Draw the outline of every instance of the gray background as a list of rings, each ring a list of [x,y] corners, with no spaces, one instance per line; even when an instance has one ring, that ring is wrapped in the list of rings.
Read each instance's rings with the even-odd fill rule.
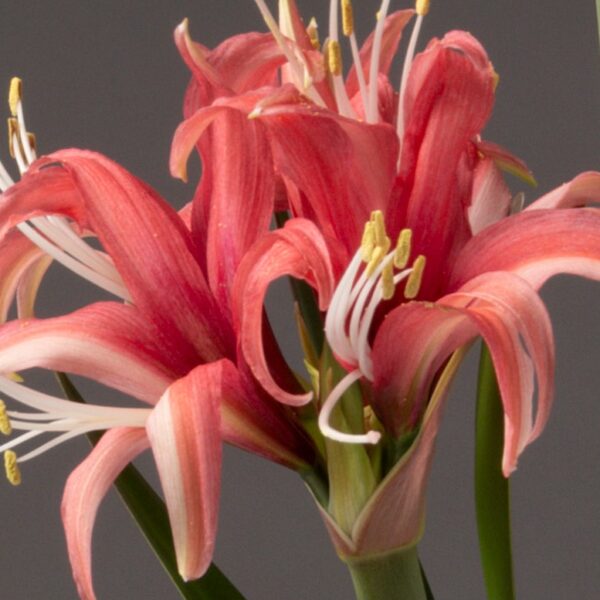
[[[172,45],[172,30],[184,16],[190,17],[193,36],[210,47],[234,32],[264,28],[252,0],[44,2],[2,0],[0,10],[0,88],[6,90],[12,74],[24,78],[29,128],[36,131],[42,151],[73,145],[103,151],[146,180],[178,206],[191,197],[192,187],[170,180],[167,167],[170,138],[180,118],[180,103],[188,75]],[[512,482],[517,585],[520,599],[597,599],[600,588],[599,558],[600,445],[598,284],[564,277],[552,281],[542,292],[554,320],[558,349],[556,405],[546,432],[524,455]],[[485,138],[504,144],[528,161],[540,183],[539,191],[526,191],[530,200],[586,169],[599,168],[598,117],[600,78],[593,0],[515,2],[507,0],[434,0],[421,41],[454,28],[468,29],[484,43],[501,77],[495,113]],[[295,475],[235,450],[226,451],[220,527],[216,560],[251,600],[343,599],[353,597],[348,576],[333,551],[310,499]],[[478,563],[471,485],[475,362],[471,356],[455,386],[444,421],[430,485],[427,530],[420,548],[437,600],[484,598],[483,586]],[[87,452],[85,440],[76,440],[24,466],[24,483],[16,490],[6,483],[0,491],[0,510],[3,517],[0,551],[1,597],[6,599],[75,598],[59,520],[59,505],[65,477]],[[110,495],[101,508],[94,536],[94,574],[99,599],[173,598],[178,597],[116,497]],[[57,268],[53,268],[39,311],[44,316],[64,312],[100,297],[99,293]],[[375,2],[362,0],[360,34],[367,31],[376,8]],[[319,17],[324,30],[327,1],[299,2]],[[106,391],[86,389],[100,401],[111,401]],[[284,335],[290,315],[275,315]]]

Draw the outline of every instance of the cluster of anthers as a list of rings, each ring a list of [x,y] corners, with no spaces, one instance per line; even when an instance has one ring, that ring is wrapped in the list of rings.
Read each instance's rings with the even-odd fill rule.
[[[385,228],[383,213],[378,210],[372,213],[370,220],[366,223],[361,244],[337,286],[326,316],[325,329],[327,340],[337,359],[349,369],[348,373],[333,389],[322,406],[319,418],[319,427],[324,436],[338,441],[349,443],[377,443],[382,435],[373,430],[363,434],[351,434],[338,431],[329,425],[330,416],[336,404],[348,388],[361,378],[373,381],[373,369],[369,336],[377,308],[381,303],[394,297],[397,285],[405,280],[403,293],[406,300],[414,299],[418,294],[426,262],[425,256],[419,255],[409,268],[412,233],[411,229],[403,229],[399,235],[394,249]]]
[[[95,430],[100,430],[118,426],[143,426],[149,414],[149,409],[123,408],[79,404],[36,391],[22,384],[19,376],[14,374],[0,375],[0,392],[37,412],[24,412],[7,410],[4,402],[0,400],[0,434],[9,435],[16,429],[25,432],[1,445],[7,478],[14,486],[21,482],[19,464],[31,459],[73,437]],[[131,298],[110,258],[104,253],[93,248],[80,238],[67,219],[57,214],[32,218],[18,225],[19,231],[46,254],[77,274],[127,302]],[[26,130],[22,101],[22,84],[20,79],[12,78],[8,99],[12,117],[8,118],[10,154],[14,159],[22,176],[36,159],[35,136]],[[13,448],[36,438],[45,433],[53,434],[53,438],[18,458]],[[0,191],[4,192],[15,183],[4,166],[0,161]]]
[[[390,6],[390,0],[383,0],[378,12],[368,73],[363,68],[354,27],[354,16],[351,0],[330,0],[328,37],[322,47],[328,72],[331,78],[333,91],[339,113],[345,117],[357,119],[358,117],[346,90],[343,75],[343,67],[339,28],[341,6],[342,35],[348,39],[354,68],[356,73],[359,91],[365,111],[365,120],[369,123],[377,123],[380,119],[378,104],[378,76],[385,23]],[[264,20],[287,59],[289,77],[296,87],[317,105],[325,108],[325,103],[314,84],[310,67],[302,53],[294,52],[285,37],[294,38],[293,26],[284,19],[278,24],[263,0],[255,0]],[[398,137],[402,141],[404,124],[403,111],[403,102],[408,75],[414,58],[415,51],[423,20],[429,11],[430,0],[416,0],[415,6],[416,18],[407,49],[403,65],[398,97],[397,129]],[[321,46],[318,35],[318,26],[314,17],[306,28],[313,47],[318,50]]]

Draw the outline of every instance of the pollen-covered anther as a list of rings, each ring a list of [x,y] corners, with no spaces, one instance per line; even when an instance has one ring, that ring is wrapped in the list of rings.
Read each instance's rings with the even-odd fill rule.
[[[351,0],[341,0],[342,24],[343,32],[345,36],[349,37],[353,34],[354,30],[354,20],[353,9],[352,5]]]
[[[393,265],[392,261],[388,260],[383,268],[381,276],[381,288],[382,296],[383,300],[387,300],[391,299],[394,295],[395,288],[394,279]]]
[[[382,211],[378,210],[372,212],[371,219],[373,223],[375,234],[375,242],[377,246],[383,246],[385,242],[385,238],[387,237],[384,219]]]
[[[311,44],[314,49],[318,50],[320,46],[320,43],[318,31],[318,25],[316,19],[312,17],[306,29]]]
[[[31,150],[36,151],[37,149],[37,142],[35,134],[31,132],[27,132],[27,138],[29,146]]]
[[[16,117],[9,117],[7,121],[8,127],[8,144],[10,156],[14,159],[16,155],[16,150],[14,146],[15,140],[18,140],[18,123]]]
[[[417,14],[421,16],[423,16],[427,15],[430,9],[430,0],[416,0],[415,9]]]
[[[9,418],[6,411],[6,406],[4,401],[0,400],[0,432],[4,435],[10,435],[12,432],[12,426]]]
[[[382,261],[386,254],[385,248],[381,246],[375,246],[371,254],[371,257],[366,267],[365,271],[367,276],[370,277],[375,271],[379,265]]]
[[[11,450],[4,451],[4,461],[6,476],[8,480],[12,485],[16,486],[21,483],[21,473],[18,465],[17,456],[15,452]]]
[[[399,234],[393,260],[394,266],[398,269],[404,269],[409,261],[412,248],[412,229],[403,229]]]
[[[413,299],[418,295],[422,281],[423,273],[426,263],[426,257],[423,255],[419,255],[416,259],[413,264],[412,270],[408,278],[405,288],[404,295],[406,299]]]
[[[370,261],[373,250],[375,246],[375,234],[373,224],[370,220],[365,225],[361,243],[361,257],[363,261],[367,263]]]
[[[342,58],[340,45],[337,40],[330,40],[327,44],[327,63],[329,72],[334,76],[339,76],[342,72]]]
[[[18,113],[18,104],[22,98],[22,80],[17,77],[13,77],[10,84],[8,100],[11,113],[13,117],[16,117]]]

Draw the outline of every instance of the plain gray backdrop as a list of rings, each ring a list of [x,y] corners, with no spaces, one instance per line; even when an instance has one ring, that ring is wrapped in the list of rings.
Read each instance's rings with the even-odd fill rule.
[[[170,179],[167,162],[171,136],[181,117],[181,101],[188,75],[172,43],[172,30],[185,16],[190,18],[193,37],[210,47],[234,33],[265,28],[252,0],[2,1],[0,5],[0,89],[7,91],[10,77],[17,74],[24,79],[26,115],[43,151],[72,146],[102,151],[151,184],[178,207],[190,198],[194,187]],[[555,408],[544,436],[526,451],[512,480],[512,488],[517,588],[521,599],[591,599],[599,597],[600,415],[599,284],[561,276],[542,291],[554,322],[557,341],[557,384]],[[501,78],[495,112],[484,136],[508,147],[528,162],[540,184],[538,190],[525,190],[529,201],[586,169],[600,168],[599,118],[600,76],[594,1],[433,0],[420,43],[454,28],[468,29],[484,43]],[[348,575],[331,548],[318,514],[299,479],[292,473],[235,450],[226,451],[220,526],[215,560],[251,600],[352,599],[353,593]],[[420,552],[437,600],[483,599],[472,500],[473,423],[476,356],[471,356],[455,385],[446,412],[430,482],[427,526]],[[0,597],[8,600],[75,599],[58,511],[65,477],[89,451],[85,440],[76,440],[24,465],[21,487],[1,486]],[[94,535],[94,575],[98,598],[116,600],[178,597],[117,498],[112,492],[101,508]],[[42,317],[62,313],[104,296],[58,267],[53,267],[38,308]],[[359,36],[369,32],[377,4],[365,0],[357,4]],[[299,1],[306,17],[316,13],[324,30],[328,1]],[[290,314],[273,312],[279,331],[285,336],[290,328]],[[108,390],[86,387],[92,400],[111,402]],[[6,147],[0,146],[2,161],[8,162]],[[392,2],[394,8],[408,7],[406,2]]]

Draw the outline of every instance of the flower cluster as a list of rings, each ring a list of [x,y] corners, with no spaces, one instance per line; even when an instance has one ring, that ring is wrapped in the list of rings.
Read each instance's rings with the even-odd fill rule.
[[[502,178],[502,169],[532,180],[523,162],[480,136],[492,110],[498,77],[483,47],[468,33],[454,30],[416,54],[420,28],[430,3],[418,0],[415,8],[389,13],[389,0],[383,0],[374,30],[359,49],[350,0],[331,0],[328,37],[321,45],[316,22],[304,23],[294,0],[282,0],[277,20],[262,0],[255,0],[270,31],[234,36],[212,50],[190,39],[187,20],[175,30],[175,43],[192,75],[184,100],[184,119],[174,135],[170,163],[172,174],[186,180],[186,161],[195,148],[202,162],[202,175],[190,204],[177,213],[150,187],[107,158],[86,150],[64,149],[39,157],[24,120],[21,82],[14,78],[10,90],[10,150],[22,178],[16,184],[0,163],[0,392],[31,410],[23,411],[0,405],[0,432],[24,432],[1,445],[10,482],[20,483],[20,465],[72,437],[97,430],[107,433],[67,480],[62,509],[70,559],[81,597],[94,598],[91,571],[91,533],[98,505],[119,472],[138,454],[151,447],[167,504],[180,573],[186,579],[201,577],[211,561],[216,533],[223,440],[303,473],[310,485],[340,556],[367,556],[414,544],[422,533],[425,486],[441,412],[453,376],[468,346],[480,336],[488,346],[495,366],[505,417],[503,472],[507,476],[515,469],[520,452],[543,431],[552,403],[554,350],[551,322],[537,291],[550,276],[565,272],[600,280],[600,209],[600,173],[584,173],[521,210]],[[40,320],[34,316],[35,296],[52,259],[116,297],[62,316]],[[143,404],[133,408],[78,404],[31,389],[15,374],[32,366],[84,376],[125,393]],[[269,284],[284,275],[293,279],[309,381],[287,366],[265,313],[264,302]],[[388,75],[402,35],[414,20],[398,86]],[[343,39],[348,41],[351,69],[343,69]],[[19,318],[7,320],[14,302]],[[18,455],[14,449],[33,445],[33,449]],[[52,439],[35,445],[42,433]]]

